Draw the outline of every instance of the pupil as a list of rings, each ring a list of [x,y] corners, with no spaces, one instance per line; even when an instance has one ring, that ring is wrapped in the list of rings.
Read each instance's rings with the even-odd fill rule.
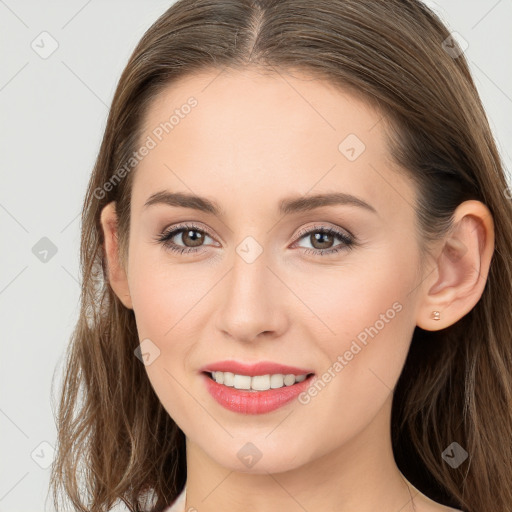
[[[329,238],[332,236],[326,233],[318,233],[314,235],[315,241],[315,243],[319,241],[319,239],[321,244],[323,243],[328,243],[328,241],[326,242],[324,239],[324,242],[321,241],[322,238],[325,237]],[[324,247],[319,247],[322,248],[326,248]],[[315,244],[312,245],[315,246]]]
[[[189,230],[186,234],[186,238],[187,238],[192,242],[192,246],[197,246],[201,244],[202,238],[202,234],[201,234],[196,230]],[[194,236],[194,233],[198,234],[198,236]]]

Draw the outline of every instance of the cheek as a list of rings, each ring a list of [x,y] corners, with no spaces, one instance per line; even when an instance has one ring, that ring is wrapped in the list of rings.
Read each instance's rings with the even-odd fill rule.
[[[209,288],[204,280],[208,277],[201,275],[193,265],[178,265],[166,256],[163,249],[157,249],[147,250],[135,248],[130,258],[129,281],[130,292],[139,332],[146,337],[153,337],[163,343],[172,338],[185,324],[190,330],[194,307]]]
[[[139,339],[144,340],[149,339],[151,348],[157,356],[145,368],[150,382],[161,403],[168,413],[182,429],[190,429],[188,415],[195,403],[187,391],[194,382],[190,381],[189,355],[200,336],[196,327],[198,323],[194,321],[195,306],[200,299],[200,294],[204,295],[204,287],[196,285],[189,272],[185,272],[177,265],[172,265],[164,258],[157,259],[148,252],[134,250],[131,254],[129,274],[130,278],[130,289]],[[199,409],[194,411],[198,417],[201,413]]]
[[[413,297],[410,293],[415,288],[414,254],[395,253],[390,249],[376,252],[361,262],[350,264],[324,284],[324,295],[309,295],[308,304],[329,329],[329,334],[325,335],[325,330],[320,323],[317,331],[318,339],[324,339],[320,347],[326,356],[325,372],[332,376],[327,387],[331,388],[333,404],[340,396],[342,401],[347,400],[347,407],[368,406],[368,400],[383,400],[395,385],[403,367],[415,325]]]
[[[139,339],[143,340],[148,339],[156,346],[155,351],[159,354],[155,362],[145,368],[156,392],[165,406],[167,396],[175,396],[173,404],[178,403],[183,389],[179,384],[189,386],[189,379],[193,376],[193,384],[196,385],[195,376],[197,369],[191,362],[191,356],[199,341],[205,337],[202,333],[211,303],[208,299],[208,293],[216,282],[208,265],[178,264],[159,250],[144,250],[144,248],[135,248],[130,256],[129,284]],[[183,402],[187,401],[184,395]]]

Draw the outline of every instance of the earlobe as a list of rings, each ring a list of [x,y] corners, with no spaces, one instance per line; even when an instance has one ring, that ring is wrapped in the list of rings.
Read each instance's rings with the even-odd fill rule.
[[[126,272],[121,264],[118,240],[118,222],[115,207],[115,202],[111,202],[104,207],[102,211],[100,220],[104,237],[104,255],[106,263],[109,283],[114,292],[124,305],[129,309],[133,309]]]
[[[432,331],[445,328],[455,323],[472,309],[480,299],[484,290],[494,249],[494,225],[491,212],[482,202],[474,200],[464,201],[455,211],[453,218],[453,228],[440,245],[433,271],[431,269],[428,277],[423,284],[423,294],[418,312],[417,325],[423,329]]]

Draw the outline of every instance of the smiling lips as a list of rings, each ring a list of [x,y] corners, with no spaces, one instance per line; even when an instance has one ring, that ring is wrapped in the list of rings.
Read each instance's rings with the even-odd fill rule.
[[[228,410],[244,414],[260,414],[272,411],[286,404],[307,388],[314,374],[312,370],[294,367],[271,362],[261,362],[254,364],[246,364],[233,361],[222,361],[203,367],[201,370],[204,381],[208,391],[217,402]]]

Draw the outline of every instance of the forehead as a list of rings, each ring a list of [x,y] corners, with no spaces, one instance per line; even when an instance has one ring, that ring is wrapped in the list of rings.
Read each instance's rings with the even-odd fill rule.
[[[339,191],[359,195],[382,211],[398,213],[401,207],[411,207],[412,184],[405,181],[393,168],[386,142],[382,114],[361,99],[327,82],[299,73],[262,73],[252,70],[215,70],[187,76],[165,88],[151,104],[145,116],[142,142],[152,139],[153,147],[139,164],[135,172],[133,202],[143,202],[148,195],[164,188],[217,197],[232,201],[233,193],[247,206],[253,196],[260,205],[264,196],[275,203],[284,195],[303,194],[310,192]],[[405,202],[402,206],[397,200],[400,195]]]

